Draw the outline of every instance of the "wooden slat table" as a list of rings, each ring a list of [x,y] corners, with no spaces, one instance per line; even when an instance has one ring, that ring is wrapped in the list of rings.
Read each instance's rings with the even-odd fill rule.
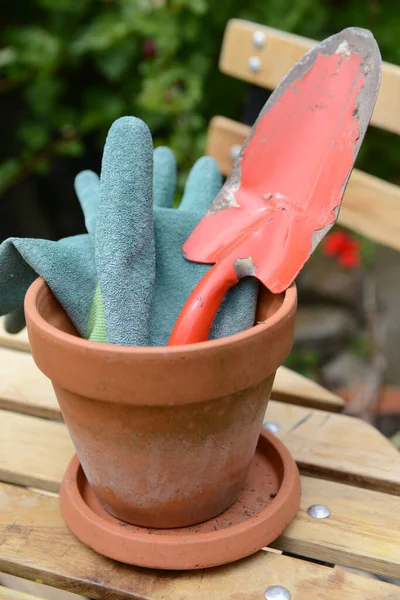
[[[127,566],[99,556],[79,542],[67,529],[59,512],[57,495],[64,470],[73,453],[73,447],[59,410],[51,385],[32,363],[26,333],[13,338],[0,331],[0,571],[94,598],[106,600],[132,598],[151,600],[263,599],[265,590],[272,585],[281,585],[290,590],[292,600],[400,600],[400,586],[354,574],[338,567],[348,567],[392,578],[400,578],[400,454],[377,430],[367,423],[339,414],[342,401],[322,388],[286,369],[280,371],[273,394],[280,399],[269,403],[266,420],[276,422],[280,428],[277,434],[289,448],[299,465],[302,475],[302,497],[300,510],[295,520],[273,545],[244,560],[223,567],[191,572],[163,572]],[[332,516],[323,520],[312,519],[306,511],[311,504],[327,504]],[[0,598],[23,598],[12,591],[0,587]]]
[[[15,590],[1,586],[0,587],[0,596],[1,600],[43,600],[36,596],[26,593]]]

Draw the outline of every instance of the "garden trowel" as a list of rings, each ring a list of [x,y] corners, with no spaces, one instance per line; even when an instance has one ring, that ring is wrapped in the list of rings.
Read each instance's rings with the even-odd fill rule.
[[[208,211],[183,246],[184,257],[190,261],[215,264],[200,281],[189,297],[180,314],[170,337],[169,345],[186,344],[207,340],[211,324],[227,290],[244,277],[254,276],[273,293],[280,293],[289,287],[312,253],[337,219],[342,197],[373,111],[378,92],[381,73],[381,59],[379,49],[373,35],[366,29],[348,28],[320,43],[305,55],[289,72],[269,98],[243,145],[227,180]]]

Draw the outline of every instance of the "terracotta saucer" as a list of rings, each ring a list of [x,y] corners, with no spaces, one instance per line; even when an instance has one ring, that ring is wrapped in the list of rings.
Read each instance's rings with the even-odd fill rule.
[[[287,448],[272,433],[262,430],[245,487],[236,502],[227,510],[216,518],[193,526],[174,529],[151,529],[130,525],[115,518],[106,512],[93,493],[76,456],[72,460],[65,474],[60,494],[61,511],[66,524],[79,540],[99,553],[115,560],[138,566],[161,569],[175,569],[184,570],[216,566],[234,561],[254,553],[277,538],[296,515],[300,499],[300,479],[297,467]]]

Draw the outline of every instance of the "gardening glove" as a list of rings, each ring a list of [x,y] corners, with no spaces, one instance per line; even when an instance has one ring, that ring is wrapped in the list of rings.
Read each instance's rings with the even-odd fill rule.
[[[45,279],[62,305],[71,312],[70,316],[78,330],[86,333],[87,311],[82,311],[82,302],[74,303],[76,283],[71,283],[71,287],[65,295],[61,281],[64,277],[63,271],[65,258],[64,253],[64,244],[78,245],[78,255],[89,246],[87,236],[75,236],[67,241],[52,242],[44,240],[9,238],[0,245],[0,315],[4,315],[10,305],[14,305],[14,309],[6,315],[4,325],[6,330],[10,333],[17,333],[25,327],[25,318],[23,300],[27,290],[34,279],[40,275]],[[84,171],[75,178],[75,189],[83,210],[86,227],[90,234],[94,235],[95,223],[97,213],[99,177],[90,171]],[[70,265],[68,273],[74,272],[74,267]],[[92,274],[94,265],[93,260],[89,270]],[[82,277],[88,277],[85,269]],[[91,290],[91,284],[84,286]],[[21,304],[15,305],[19,298]],[[88,261],[94,253],[91,251]]]
[[[105,315],[107,338],[110,343],[126,345],[166,345],[174,324],[189,294],[210,266],[186,261],[181,252],[182,245],[204,214],[221,187],[222,179],[217,163],[209,157],[204,157],[195,164],[188,178],[180,208],[172,209],[176,180],[176,164],[172,152],[166,148],[158,148],[154,154],[154,182],[152,172],[152,142],[150,132],[142,121],[133,117],[122,117],[113,124],[107,137],[103,157],[95,250],[96,263]],[[254,323],[257,292],[257,282],[249,279],[241,282],[226,296],[215,319],[210,338],[223,337],[251,327]],[[154,210],[151,200],[154,187]]]
[[[5,316],[4,323],[4,327],[5,331],[11,334],[17,334],[25,328],[26,324],[25,318],[24,309],[23,305],[21,305]]]
[[[12,310],[6,320],[9,330],[17,331],[23,323],[17,321],[26,290],[38,274],[43,277],[83,337],[102,342],[137,345],[149,345],[149,321],[155,274],[154,232],[152,210],[152,184],[153,152],[150,132],[142,121],[132,118],[125,122],[130,134],[125,140],[132,144],[129,148],[124,147],[124,138],[121,146],[116,146],[114,141],[121,141],[116,134],[124,121],[115,122],[106,141],[102,164],[101,182],[96,174],[86,171],[76,178],[76,189],[85,217],[86,226],[90,235],[76,236],[55,242],[44,240],[10,238],[0,246],[0,264],[5,272],[0,268],[0,315]],[[146,277],[142,279],[140,269],[145,269]],[[107,321],[109,334],[105,335]],[[10,286],[11,278],[16,282]]]
[[[7,314],[6,321],[7,330],[15,333],[22,329],[24,324],[23,309],[23,300],[29,286],[39,275],[44,278],[82,336],[90,337],[91,333],[89,328],[92,300],[97,281],[94,259],[93,245],[89,234],[84,234],[63,239],[57,242],[47,240],[10,238],[4,241],[0,246],[0,315]],[[87,229],[93,236],[97,210],[99,182],[98,176],[91,172],[87,171],[79,174],[76,180],[76,190],[83,209]],[[91,323],[92,330],[96,323]]]
[[[100,198],[96,225],[95,248],[95,260],[99,283],[98,295],[102,298],[108,343],[132,346],[146,346],[150,344],[149,334],[150,316],[155,276],[155,255],[152,205],[153,187],[153,146],[150,131],[144,122],[134,117],[123,117],[114,122],[107,136],[103,154],[100,182]]]
[[[192,290],[209,269],[210,265],[189,262],[183,257],[181,247],[207,210],[222,186],[222,177],[216,161],[210,157],[202,157],[196,162],[187,179],[182,200],[178,209],[172,208],[176,181],[176,163],[173,153],[166,147],[156,149],[154,156],[155,169],[154,184],[154,219],[156,254],[156,277],[150,325],[150,337],[152,345],[167,345],[170,334],[178,316]],[[218,311],[211,328],[209,338],[214,339],[234,334],[254,326],[258,284],[254,277],[242,280],[228,292]]]
[[[17,285],[11,290],[0,288],[0,315],[19,306],[29,284],[38,274],[42,275],[71,318],[82,336],[98,341],[134,345],[141,343],[147,338],[151,344],[165,344],[181,308],[190,292],[209,267],[188,262],[183,259],[180,248],[217,193],[221,184],[221,177],[215,162],[207,158],[198,161],[188,179],[183,200],[178,211],[171,208],[175,190],[176,166],[173,154],[164,147],[154,152],[154,227],[156,240],[157,268],[155,283],[155,295],[148,302],[148,292],[154,284],[153,262],[151,258],[152,230],[149,226],[152,216],[148,198],[151,179],[151,137],[145,125],[136,118],[123,118],[114,123],[107,139],[103,160],[100,211],[96,220],[99,191],[98,177],[94,173],[84,172],[77,177],[76,190],[84,212],[87,227],[96,244],[98,255],[94,258],[94,243],[87,235],[51,242],[40,240],[7,240],[0,247],[0,265],[7,265],[10,278],[14,277]],[[256,282],[243,280],[226,297],[215,320],[210,337],[221,337],[244,329],[253,325],[256,300]],[[139,323],[134,311],[125,309],[126,320],[121,320],[121,302],[117,301],[121,292],[127,303],[143,309]],[[114,253],[117,258],[110,278],[99,277],[101,284],[97,284],[96,267],[112,270],[107,261],[114,261]],[[146,199],[141,221],[133,222],[127,207],[131,203],[136,205],[131,212],[139,214],[142,196]],[[135,255],[134,265],[139,275],[127,272],[127,266],[132,258],[132,248]],[[96,222],[101,223],[102,237],[95,235]],[[112,148],[123,148],[116,161]],[[71,273],[74,286],[62,280]],[[74,250],[79,261],[71,268]],[[118,210],[113,210],[108,198],[113,198]],[[125,289],[121,282],[128,274],[128,284]],[[133,226],[134,236],[126,225],[127,221]],[[2,277],[0,268],[0,283],[8,281],[7,277]],[[111,339],[115,334],[114,324],[121,335]],[[110,318],[106,336],[107,313]],[[108,233],[107,222],[113,225]],[[101,238],[107,248],[101,248]],[[150,248],[150,259],[145,253]],[[150,333],[147,329],[150,318]],[[114,246],[108,240],[113,238]]]

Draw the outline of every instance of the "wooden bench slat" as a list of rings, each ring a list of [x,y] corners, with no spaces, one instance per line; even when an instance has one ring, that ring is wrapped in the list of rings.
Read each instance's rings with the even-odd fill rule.
[[[317,42],[303,37],[239,19],[231,19],[226,28],[220,56],[220,69],[223,73],[271,90],[275,88],[286,74],[306,52],[315,46]],[[372,116],[371,123],[378,127],[400,135],[400,67],[383,61],[381,85],[375,108]],[[259,49],[255,48],[252,42],[254,31],[263,31],[265,35],[265,45]],[[249,69],[248,62],[251,56],[257,56],[260,60],[260,68],[259,72],[253,72]]]
[[[0,317],[0,347],[5,346],[3,347],[11,348],[24,351],[30,351],[30,346],[27,332],[26,328],[17,334],[10,334],[5,331],[4,326],[4,317]]]
[[[43,598],[40,598],[29,593],[23,592],[5,587],[0,585],[0,599],[3,600],[43,600]]]
[[[346,566],[373,571],[379,574],[394,576],[400,567],[400,541],[392,540],[392,532],[400,529],[400,517],[397,509],[399,501],[397,496],[341,484],[303,476],[301,509],[292,525],[274,545],[278,549],[331,562],[340,562]],[[1,433],[0,440],[0,479],[7,482],[40,488],[54,492],[58,490],[65,470],[74,450],[66,428],[63,424],[0,410]],[[328,504],[333,514],[327,521],[314,521],[305,513],[310,504]],[[309,420],[294,424],[294,433],[311,420],[312,415]],[[311,433],[315,446],[315,435],[313,429],[304,435]],[[371,457],[367,452],[364,456],[367,463]],[[347,416],[338,419],[353,420]],[[400,466],[400,455],[396,463]]]
[[[399,497],[329,481],[322,482],[318,479],[302,476],[301,506],[296,518],[279,539],[274,542],[273,546],[281,550],[305,557],[316,558],[331,563],[390,577],[397,577],[400,572],[400,537],[392,533],[400,531]],[[307,509],[314,504],[322,504],[330,507],[331,513],[330,518],[316,520],[307,515]]]
[[[62,423],[24,415],[8,411],[0,411],[0,480],[20,485],[35,487],[54,492],[58,492],[61,481],[69,461],[74,453],[74,448],[66,426]]]
[[[32,579],[40,577],[44,583],[95,598],[133,598],[151,600],[202,600],[209,597],[218,600],[230,600],[234,595],[239,599],[261,599],[267,586],[279,584],[289,588],[293,598],[341,600],[400,600],[400,589],[395,586],[290,557],[270,552],[259,552],[251,557],[227,566],[206,570],[175,573],[141,569],[114,562],[98,555],[77,541],[68,531],[59,512],[57,499],[38,494],[20,487],[0,483],[0,529],[2,540],[0,548],[0,569],[9,573]]]
[[[303,473],[342,482],[365,486],[378,490],[400,495],[400,455],[396,448],[373,426],[357,418],[271,401],[268,406],[266,417],[268,421],[279,423],[281,428],[277,435],[288,447]]]
[[[275,400],[315,408],[327,410],[334,412],[340,412],[344,407],[344,403],[343,399],[309,379],[299,374],[292,370],[282,366],[277,371],[271,396]]]
[[[339,215],[338,223],[351,229],[377,242],[388,246],[396,250],[400,250],[400,187],[358,170],[354,169],[350,178]],[[250,129],[249,127],[226,118],[217,116],[212,119],[209,128],[207,149],[206,153],[216,159],[222,171],[226,175],[230,172],[232,165],[231,148],[236,144],[242,145]]]
[[[61,420],[61,415],[51,383],[37,368],[30,354],[0,347],[0,407],[41,417]],[[338,412],[342,410],[344,403],[342,399],[314,382],[282,366],[278,371],[273,387],[272,396],[282,401],[287,401]]]
[[[24,579],[10,574],[0,573],[0,599],[19,600],[89,600],[86,597],[45,585],[39,578],[35,581]]]
[[[0,347],[0,408],[4,408],[47,418],[61,420],[61,415],[51,382],[42,374],[36,366],[30,353]]]
[[[390,247],[396,250],[400,250],[400,187],[354,168],[343,200],[343,206],[339,215],[339,224],[347,227],[358,233],[379,243]]]

